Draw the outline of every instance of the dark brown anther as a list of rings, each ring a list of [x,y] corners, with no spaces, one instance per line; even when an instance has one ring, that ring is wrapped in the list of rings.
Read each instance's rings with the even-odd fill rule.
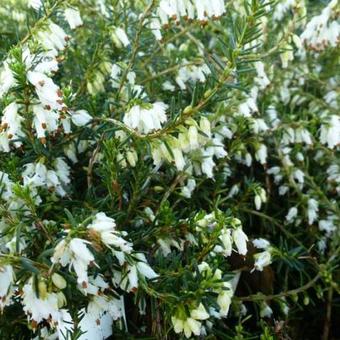
[[[38,325],[38,323],[34,320],[32,320],[31,325],[32,329],[36,329]]]

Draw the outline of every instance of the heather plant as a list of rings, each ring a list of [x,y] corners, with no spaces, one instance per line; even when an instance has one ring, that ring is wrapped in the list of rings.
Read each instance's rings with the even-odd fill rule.
[[[3,0],[0,5],[0,217],[0,339],[186,339],[334,339],[340,336],[336,321],[339,317],[340,189],[339,41],[340,31],[338,1],[277,0]]]

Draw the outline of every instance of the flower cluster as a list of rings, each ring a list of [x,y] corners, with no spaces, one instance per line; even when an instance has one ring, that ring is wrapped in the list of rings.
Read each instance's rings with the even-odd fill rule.
[[[133,129],[137,129],[137,131],[143,134],[147,134],[153,131],[161,129],[162,125],[161,124],[167,121],[166,110],[168,106],[161,102],[157,102],[150,105],[150,107],[143,108],[139,105],[133,106],[125,115],[123,121],[127,126]]]
[[[305,29],[300,37],[302,41],[307,47],[316,51],[320,51],[325,49],[328,46],[336,47],[338,43],[340,34],[340,25],[337,21],[335,16],[332,20],[333,15],[336,16],[334,11],[338,3],[338,0],[333,0],[323,9],[321,14],[312,18],[307,24]]]
[[[162,25],[168,25],[170,19],[176,20],[182,17],[186,19],[192,20],[196,19],[202,22],[205,22],[209,20],[209,18],[219,18],[226,12],[224,0],[218,0],[210,1],[202,0],[204,1],[193,0],[195,1],[187,0],[177,0],[173,1],[167,0],[161,0],[159,5],[158,14],[161,21]]]

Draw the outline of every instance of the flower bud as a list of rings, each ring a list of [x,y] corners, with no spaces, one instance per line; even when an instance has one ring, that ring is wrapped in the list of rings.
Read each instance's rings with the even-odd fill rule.
[[[40,299],[44,300],[45,298],[46,300],[47,294],[47,287],[45,282],[43,281],[39,281],[38,286],[39,295]]]
[[[254,199],[254,203],[256,208],[256,210],[260,210],[261,209],[262,201],[260,196],[258,195],[256,195]]]
[[[296,302],[294,303],[298,302],[299,297],[298,294],[295,294],[291,295],[291,297],[293,301],[294,302]]]
[[[209,90],[207,90],[204,94],[204,98],[207,98],[211,96],[213,92],[210,88]]]
[[[247,253],[247,244],[248,238],[246,234],[243,231],[241,227],[239,227],[233,230],[233,239],[235,243],[239,254],[242,255],[246,255]]]
[[[131,167],[135,167],[136,165],[137,160],[138,162],[138,157],[136,152],[134,151],[128,151],[126,154],[127,160]]]
[[[191,113],[193,109],[191,105],[189,106],[187,106],[183,111],[184,114],[190,114]]]
[[[61,308],[67,304],[67,301],[65,295],[64,296],[63,291],[62,293],[61,291],[57,293],[58,307],[59,308]]]
[[[304,297],[303,303],[305,306],[309,305],[310,301],[309,297],[310,296],[306,295]]]
[[[262,187],[260,190],[259,196],[260,195],[262,201],[264,204],[267,200],[267,197],[266,192]]]
[[[206,135],[210,137],[211,133],[211,126],[210,122],[206,117],[202,117],[200,120],[200,128]]]
[[[293,33],[292,39],[295,45],[298,49],[301,49],[302,47],[302,43],[300,37],[294,34]]]
[[[66,288],[67,284],[65,279],[60,275],[56,273],[55,272],[52,276],[52,281],[55,286],[60,289],[62,289]]]

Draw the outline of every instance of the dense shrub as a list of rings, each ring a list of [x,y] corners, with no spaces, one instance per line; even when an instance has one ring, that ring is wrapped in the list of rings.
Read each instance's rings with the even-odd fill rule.
[[[339,258],[340,130],[338,73],[340,24],[338,1],[279,0],[275,2],[258,0],[2,0],[0,6],[1,35],[0,54],[0,218],[0,339],[66,339],[142,338],[173,339],[197,337],[211,339],[324,339],[340,337],[335,320],[339,318]]]

